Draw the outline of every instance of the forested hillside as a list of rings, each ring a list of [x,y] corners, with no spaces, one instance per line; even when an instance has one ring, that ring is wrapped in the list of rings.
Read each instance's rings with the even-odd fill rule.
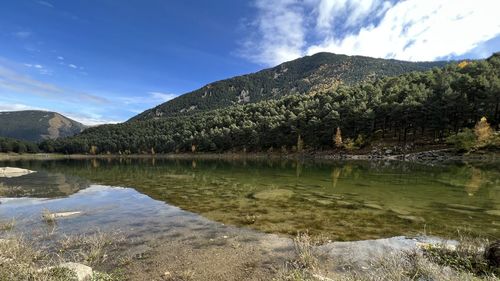
[[[0,137],[0,152],[5,153],[15,152],[16,153],[35,153],[39,152],[39,148],[37,144],[32,142],[24,141],[8,138]]]
[[[341,85],[334,89],[307,95],[290,95],[282,98],[235,106],[184,116],[170,117],[157,120],[140,121],[114,125],[107,125],[89,129],[74,137],[53,141],[46,141],[42,146],[43,150],[70,153],[163,153],[181,151],[205,151],[212,152],[233,150],[242,151],[266,151],[270,149],[299,150],[303,148],[318,149],[330,149],[335,147],[336,127],[340,128],[344,147],[353,148],[366,145],[375,140],[395,141],[403,144],[424,139],[441,143],[446,136],[455,134],[463,128],[471,127],[484,116],[495,128],[499,125],[500,83],[500,53],[486,60],[463,62],[423,72],[414,72],[395,77],[386,77],[353,86]]]
[[[55,139],[61,137],[65,137],[74,135],[83,131],[86,127],[80,123],[54,112],[30,110],[31,111],[0,112],[0,137],[5,137],[28,141],[36,142],[46,139]]]
[[[384,76],[394,76],[413,71],[424,71],[436,67],[444,66],[446,62],[411,62],[371,58],[367,57],[339,55],[330,53],[320,53],[305,57],[292,61],[284,63],[276,67],[255,73],[208,84],[202,88],[178,97],[136,116],[131,120],[146,120],[185,115],[227,107],[232,105],[254,103],[264,100],[275,99],[291,94],[303,94],[323,92],[334,89],[340,84],[351,85],[361,82],[374,80]]]

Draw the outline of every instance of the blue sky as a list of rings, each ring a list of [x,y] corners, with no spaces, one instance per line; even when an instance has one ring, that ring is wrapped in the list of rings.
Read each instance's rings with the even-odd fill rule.
[[[368,0],[267,0],[219,0],[215,1],[117,0],[17,0],[2,2],[0,12],[0,110],[40,109],[57,111],[84,123],[93,124],[123,121],[144,110],[213,81],[251,72],[289,60],[321,51],[409,60],[422,60],[483,58],[500,49],[500,21],[495,12],[500,10],[499,1],[479,0],[414,0],[400,1]]]

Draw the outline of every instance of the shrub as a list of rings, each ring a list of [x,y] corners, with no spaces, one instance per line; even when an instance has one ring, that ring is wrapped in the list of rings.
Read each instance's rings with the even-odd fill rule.
[[[473,130],[467,128],[455,135],[449,136],[447,139],[447,143],[451,144],[452,145],[456,148],[461,151],[469,151],[473,149],[475,147],[476,143],[476,136]]]

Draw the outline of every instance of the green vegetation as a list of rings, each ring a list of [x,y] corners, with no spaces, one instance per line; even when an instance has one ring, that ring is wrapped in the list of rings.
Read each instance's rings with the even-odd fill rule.
[[[130,122],[114,125],[106,125],[88,129],[74,137],[42,143],[41,148],[48,152],[101,154],[106,153],[139,154],[181,152],[264,151],[280,150],[285,151],[299,151],[303,148],[318,150],[335,148],[336,128],[340,128],[345,149],[355,149],[365,146],[374,141],[396,142],[403,146],[409,143],[443,143],[447,136],[459,133],[461,129],[473,127],[484,116],[495,129],[500,121],[500,53],[485,60],[450,65],[424,72],[412,72],[396,77],[386,77],[352,86],[340,85],[332,90],[321,91],[307,95],[290,95],[282,98],[235,106],[185,116],[167,117],[156,120]],[[462,142],[467,142],[467,135]]]
[[[448,137],[447,142],[455,146],[458,150],[467,152],[482,148],[489,148],[496,149],[500,148],[500,134],[494,132],[490,125],[484,116],[476,125],[473,130],[468,128],[463,129],[460,133]]]
[[[353,85],[360,82],[371,81],[384,76],[394,76],[413,71],[424,71],[436,67],[444,66],[447,62],[411,62],[380,59],[358,56],[350,56],[327,53],[319,53],[312,56],[308,56],[292,61],[284,63],[276,67],[252,74],[240,76],[212,83],[202,88],[178,97],[136,116],[131,120],[147,120],[177,116],[183,116],[201,112],[224,108],[239,104],[254,103],[265,100],[277,99],[290,94],[311,94],[334,89],[340,84]]]
[[[33,142],[37,142],[46,139],[54,139],[54,138],[71,136],[81,132],[86,127],[82,124],[54,112],[40,111],[18,111],[14,112],[0,112],[0,136]]]
[[[38,146],[36,143],[25,141],[2,137],[0,137],[0,152],[7,153],[9,153],[13,152],[22,154],[25,153],[37,153],[40,151]]]

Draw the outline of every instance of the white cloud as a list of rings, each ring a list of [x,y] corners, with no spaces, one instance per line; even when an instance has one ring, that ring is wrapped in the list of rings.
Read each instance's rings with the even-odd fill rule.
[[[8,103],[0,102],[0,112],[11,111],[33,110],[41,110],[48,111],[47,109],[38,107],[34,107],[29,105],[17,103]]]
[[[177,97],[178,95],[174,94],[159,92],[149,92],[148,95],[150,96],[133,96],[121,97],[119,98],[124,104],[129,105],[146,105],[150,106],[154,105],[168,101]],[[139,113],[140,112],[141,112],[145,109],[140,109]]]
[[[73,64],[68,64],[69,67],[75,69],[76,69],[78,68],[79,67]]]
[[[500,7],[500,2],[487,0],[408,0],[395,3],[382,0],[305,0],[300,2],[289,0],[278,0],[271,3],[256,0],[258,12],[257,17],[257,34],[250,35],[249,40],[258,40],[252,44],[246,44],[243,55],[257,62],[272,65],[302,56],[324,51],[353,55],[362,55],[385,58],[392,58],[417,61],[422,60],[435,60],[442,57],[457,56],[469,52],[488,40],[500,35],[500,17],[496,14]],[[285,50],[286,55],[279,55]]]
[[[305,44],[304,13],[303,7],[294,0],[281,0],[275,1],[257,0],[255,5],[258,10],[258,15],[256,20],[250,24],[252,27],[257,28],[258,32],[254,34],[244,42],[244,47],[242,51],[242,55],[246,56],[257,62],[267,64],[274,64],[299,57]]]
[[[60,56],[58,56],[57,59],[60,60],[64,60],[64,57]]]
[[[165,102],[170,100],[173,99],[179,95],[174,94],[158,92],[151,92],[148,94],[150,94],[152,98],[158,101]]]
[[[118,120],[110,119],[103,116],[99,114],[92,114],[74,113],[70,112],[64,113],[66,112],[61,112],[59,113],[69,118],[88,126],[93,126],[105,124],[115,124],[123,122],[124,121]]]
[[[31,64],[25,63],[24,66],[31,68],[41,69],[45,68],[41,65],[39,64]]]

